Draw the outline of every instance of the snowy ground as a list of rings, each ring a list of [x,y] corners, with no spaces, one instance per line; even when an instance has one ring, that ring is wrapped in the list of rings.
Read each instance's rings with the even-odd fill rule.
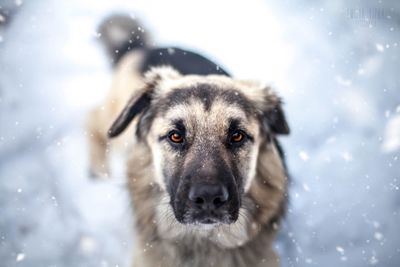
[[[304,3],[281,1],[274,5],[255,0],[238,2],[230,1],[121,1],[22,1],[0,0],[0,11],[12,8],[14,16],[6,27],[0,28],[0,266],[128,266],[134,236],[131,229],[131,217],[123,175],[119,174],[110,181],[92,181],[87,176],[86,146],[83,125],[85,113],[102,99],[110,84],[111,74],[102,51],[96,41],[95,27],[103,17],[113,11],[129,12],[143,19],[154,38],[154,43],[162,45],[180,45],[197,50],[216,59],[237,77],[273,82],[285,100],[293,135],[283,140],[292,177],[291,200],[287,221],[277,244],[284,266],[400,266],[400,79],[399,75],[400,51],[400,1],[315,1]]]

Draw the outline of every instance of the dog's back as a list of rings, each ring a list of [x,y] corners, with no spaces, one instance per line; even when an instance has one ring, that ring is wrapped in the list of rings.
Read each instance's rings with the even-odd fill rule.
[[[175,47],[170,47],[160,48],[151,46],[149,40],[150,38],[138,20],[127,15],[113,15],[107,18],[100,24],[99,31],[99,37],[108,55],[109,59],[113,66],[117,66],[126,54],[132,52],[137,52],[145,54],[143,60],[140,64],[139,69],[142,74],[154,67],[161,66],[171,66],[182,74],[185,75],[191,74],[204,75],[217,74],[229,76],[228,72],[215,63],[204,57],[194,52]]]

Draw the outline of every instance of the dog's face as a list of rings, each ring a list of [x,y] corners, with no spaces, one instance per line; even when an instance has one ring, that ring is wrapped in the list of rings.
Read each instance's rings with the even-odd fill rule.
[[[160,99],[158,107],[160,113],[154,120],[147,136],[147,140],[152,149],[159,184],[169,193],[170,201],[177,220],[182,223],[231,223],[237,220],[242,196],[255,173],[255,165],[257,156],[260,130],[257,122],[248,103],[244,102],[243,97],[239,91],[229,90],[205,83],[200,83],[195,85],[172,90]]]
[[[177,221],[184,224],[233,224],[238,218],[243,196],[246,194],[256,173],[257,158],[260,144],[269,141],[275,133],[288,133],[288,128],[281,109],[279,99],[270,90],[253,83],[236,81],[224,76],[182,76],[167,67],[152,71],[148,76],[148,87],[137,96],[133,97],[127,107],[114,124],[109,133],[112,137],[119,134],[136,115],[140,115],[137,127],[138,138],[150,146],[152,153],[155,180],[168,196],[171,207]]]

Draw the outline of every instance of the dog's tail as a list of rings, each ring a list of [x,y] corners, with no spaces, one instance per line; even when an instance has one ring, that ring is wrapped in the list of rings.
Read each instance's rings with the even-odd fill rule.
[[[104,19],[99,26],[98,31],[100,39],[105,48],[110,61],[114,68],[125,53],[135,49],[146,49],[149,45],[149,37],[137,19],[128,15],[114,14]]]

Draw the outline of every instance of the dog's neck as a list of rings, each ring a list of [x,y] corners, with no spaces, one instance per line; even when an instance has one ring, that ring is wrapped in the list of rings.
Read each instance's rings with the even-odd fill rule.
[[[230,261],[232,264],[226,266],[275,266],[276,257],[271,248],[280,218],[284,209],[285,201],[282,192],[286,190],[286,176],[283,169],[282,163],[278,161],[273,153],[277,153],[275,146],[266,146],[264,151],[260,151],[259,162],[257,166],[257,173],[248,191],[242,199],[247,209],[241,209],[238,221],[231,225],[218,225],[211,227],[206,227],[197,225],[184,225],[177,222],[172,212],[167,194],[155,183],[151,153],[147,145],[141,143],[137,143],[129,161],[129,166],[136,166],[128,169],[128,181],[134,209],[139,247],[137,251],[145,267],[148,261],[158,260],[171,261],[172,266],[214,266],[209,263],[215,261],[215,266],[222,266],[218,264],[219,258],[224,264]],[[153,262],[148,266],[171,266],[162,262]],[[177,264],[177,260],[182,261],[181,264]],[[275,177],[278,173],[282,177]],[[225,255],[224,261],[220,258]],[[252,257],[247,256],[252,253]],[[265,256],[269,253],[270,257]]]

